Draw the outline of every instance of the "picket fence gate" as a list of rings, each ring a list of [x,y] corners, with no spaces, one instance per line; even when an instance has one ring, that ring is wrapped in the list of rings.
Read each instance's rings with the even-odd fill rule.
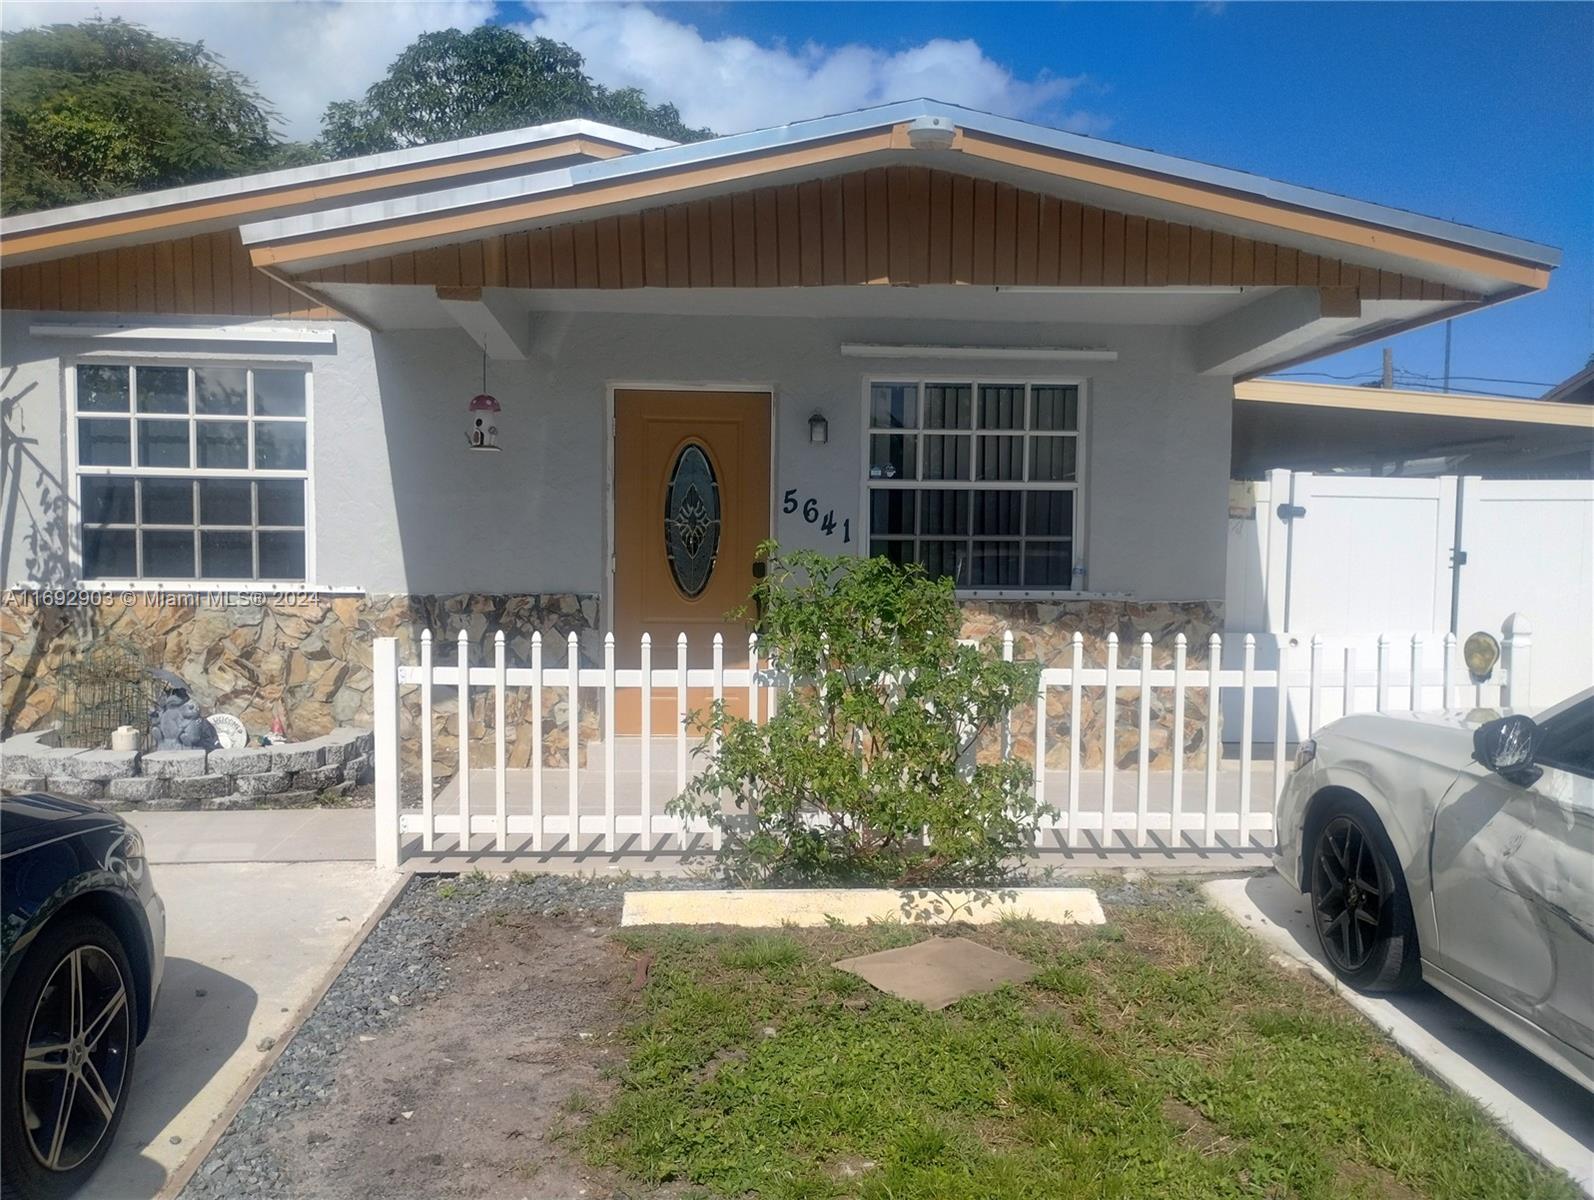
[[[565,666],[546,666],[541,633],[531,635],[529,667],[508,667],[504,632],[496,633],[492,664],[471,665],[469,634],[460,631],[454,665],[437,665],[431,631],[422,633],[418,663],[400,664],[397,638],[373,640],[376,859],[381,866],[398,867],[409,835],[420,834],[420,851],[436,853],[438,835],[455,835],[454,852],[487,852],[472,839],[488,835],[493,853],[510,853],[510,834],[530,836],[520,849],[533,853],[654,854],[670,839],[718,850],[720,830],[668,814],[663,806],[689,782],[688,759],[697,740],[688,733],[689,691],[707,690],[715,702],[743,688],[750,713],[774,712],[795,681],[760,655],[757,633],[748,635],[746,667],[725,667],[723,636],[714,636],[711,667],[690,668],[686,634],[676,638],[674,665],[654,667],[651,638],[642,635],[637,668],[617,668],[615,635],[604,636],[602,665],[581,667],[578,635],[567,636]],[[1374,668],[1358,670],[1352,651],[1314,636],[1299,667],[1284,644],[1272,669],[1256,666],[1256,636],[1244,633],[1241,666],[1222,668],[1223,637],[1209,636],[1207,668],[1187,667],[1189,643],[1182,632],[1174,640],[1172,668],[1153,667],[1153,636],[1141,634],[1135,662],[1120,658],[1126,646],[1109,633],[1101,665],[1085,666],[1085,636],[1075,631],[1069,642],[1069,665],[1042,668],[1034,701],[1033,776],[1036,798],[1055,809],[1036,834],[1041,848],[1079,848],[1082,834],[1095,833],[1096,846],[1148,847],[1150,834],[1168,834],[1164,847],[1269,849],[1273,803],[1284,786],[1291,727],[1308,737],[1320,726],[1329,696],[1340,714],[1367,710],[1366,692],[1374,710],[1502,706],[1527,693],[1531,632],[1519,613],[1506,622],[1500,665],[1485,683],[1472,679],[1461,659],[1455,634],[1378,639]],[[1083,770],[1082,702],[1091,688],[1102,694],[1101,762],[1114,765],[1120,729],[1118,697],[1123,689],[1138,690],[1135,764],[1132,778],[1126,768]],[[453,691],[461,717],[453,812],[441,812],[433,780],[433,712],[439,688]],[[622,813],[616,766],[615,701],[627,689],[640,693],[640,757],[634,812]],[[474,689],[489,689],[493,698],[492,811],[473,806],[468,720]],[[510,813],[506,697],[511,688],[528,691],[530,763],[517,774],[529,776],[530,812]],[[420,811],[401,810],[400,687],[419,688]],[[652,700],[656,694],[674,695],[673,792],[662,797],[654,786]],[[1181,735],[1191,695],[1207,701],[1200,806],[1186,810],[1188,749]],[[544,694],[565,692],[569,768],[544,766],[542,713]],[[581,705],[572,690],[600,692],[602,762],[577,769],[581,748]],[[1065,772],[1047,764],[1049,696],[1068,695],[1068,765]],[[1166,771],[1150,769],[1153,693],[1167,690],[1170,764]],[[1240,696],[1240,737],[1233,761],[1221,763],[1221,694],[1232,689]],[[581,811],[582,771],[602,773],[602,812]],[[1267,810],[1255,811],[1253,773],[1269,766]],[[1271,730],[1255,729],[1256,698],[1273,693]],[[549,773],[564,774],[563,797],[544,786]],[[1117,807],[1120,787],[1133,787],[1135,808]],[[1011,717],[1000,734],[1002,753],[1013,752]],[[1002,657],[1012,660],[1015,640],[1010,630],[1002,638]],[[1303,693],[1304,715],[1291,701]]]

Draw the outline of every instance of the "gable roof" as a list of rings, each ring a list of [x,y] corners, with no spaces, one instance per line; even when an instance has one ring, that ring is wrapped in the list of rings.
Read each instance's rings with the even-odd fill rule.
[[[760,183],[895,161],[983,169],[1019,182],[1047,178],[1065,183],[1087,201],[1135,204],[1147,216],[1184,219],[1197,212],[1216,228],[1226,223],[1240,236],[1283,230],[1301,239],[1436,265],[1455,276],[1442,281],[1481,291],[1543,287],[1561,255],[1551,247],[1445,220],[929,100],[914,100],[773,128],[640,152],[622,159],[578,164],[251,223],[241,233],[257,264],[322,265],[375,252],[498,232],[518,226],[596,215],[598,211],[756,180]],[[914,127],[935,123],[957,131],[948,149],[915,149]]]

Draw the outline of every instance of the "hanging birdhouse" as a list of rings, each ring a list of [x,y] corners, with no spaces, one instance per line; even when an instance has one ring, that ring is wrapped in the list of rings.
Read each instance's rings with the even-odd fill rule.
[[[501,405],[493,395],[482,393],[473,397],[468,404],[469,425],[467,431],[467,441],[472,450],[499,450],[496,417],[501,411]]]

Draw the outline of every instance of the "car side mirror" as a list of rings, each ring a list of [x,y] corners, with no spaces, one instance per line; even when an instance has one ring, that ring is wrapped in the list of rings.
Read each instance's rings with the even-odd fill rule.
[[[1510,715],[1487,722],[1476,730],[1474,736],[1474,757],[1481,764],[1509,781],[1523,785],[1531,784],[1541,773],[1533,762],[1539,733],[1537,724],[1526,715]]]

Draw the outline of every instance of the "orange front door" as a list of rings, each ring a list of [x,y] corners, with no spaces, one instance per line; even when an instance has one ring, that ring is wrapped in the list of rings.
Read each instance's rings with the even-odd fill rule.
[[[620,667],[638,666],[640,635],[650,634],[655,669],[675,666],[678,635],[687,634],[690,668],[711,666],[713,635],[724,635],[726,667],[745,667],[748,622],[728,615],[747,604],[757,546],[770,536],[771,397],[766,393],[629,390],[615,394],[614,499],[614,628]],[[655,736],[675,733],[677,698],[672,688],[654,692],[651,726]],[[616,723],[621,734],[640,731],[640,696],[627,688],[616,696]],[[705,713],[712,699],[709,689],[692,689],[687,708]],[[727,705],[745,716],[746,689],[727,689]]]

